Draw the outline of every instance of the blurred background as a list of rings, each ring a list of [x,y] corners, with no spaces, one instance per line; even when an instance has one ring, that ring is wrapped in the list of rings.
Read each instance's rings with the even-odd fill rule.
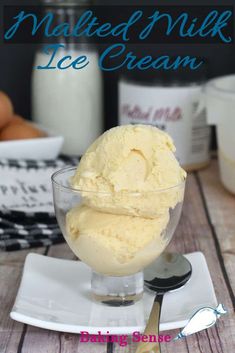
[[[13,101],[15,109],[18,114],[22,115],[28,119],[31,119],[31,75],[36,46],[27,44],[25,45],[4,45],[1,40],[0,45],[0,89],[6,92]],[[235,72],[235,45],[217,45],[213,44],[191,45],[169,45],[165,44],[154,47],[151,45],[145,45],[144,48],[139,46],[135,48],[136,53],[143,53],[143,49],[147,53],[151,53],[156,56],[162,55],[166,53],[177,55],[193,55],[202,57],[207,59],[208,65],[208,78],[219,76]],[[112,73],[104,73],[104,109],[105,113],[104,117],[106,129],[111,127],[117,125],[117,88],[118,72]],[[119,5],[123,4],[138,5],[181,5],[185,4],[185,0],[171,1],[139,1],[132,1],[96,0],[94,4],[101,5]],[[224,0],[204,1],[187,0],[187,5],[224,5]],[[0,0],[1,21],[2,23],[2,6],[8,4],[20,5],[25,2],[21,0],[7,1]],[[235,0],[226,1],[226,5],[235,5]],[[25,3],[29,4],[30,0]],[[36,2],[31,1],[32,4]]]

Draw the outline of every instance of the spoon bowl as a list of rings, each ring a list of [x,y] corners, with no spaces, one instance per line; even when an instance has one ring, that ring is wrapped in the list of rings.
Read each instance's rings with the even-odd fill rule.
[[[145,336],[153,335],[158,336],[159,332],[159,325],[161,309],[164,293],[177,290],[186,284],[192,275],[192,267],[189,261],[183,256],[179,254],[167,253],[163,253],[152,265],[145,269],[144,274],[144,279],[145,287],[149,290],[156,292],[156,294],[151,312],[144,333]],[[140,342],[137,347],[136,353],[150,353],[148,352],[161,353],[160,342]]]
[[[157,294],[169,292],[180,288],[186,284],[190,278],[192,274],[192,267],[189,261],[183,256],[179,254],[173,253],[163,253],[153,264],[144,271],[144,279],[145,287],[152,291],[159,293]]]

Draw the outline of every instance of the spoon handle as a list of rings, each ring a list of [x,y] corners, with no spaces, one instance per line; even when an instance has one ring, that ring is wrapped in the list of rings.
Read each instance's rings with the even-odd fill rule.
[[[162,301],[163,299],[163,294],[157,294],[155,298],[149,318],[149,319],[144,332],[144,335],[146,335],[149,341],[149,335],[154,335],[156,336],[156,340],[158,340],[159,330],[160,317]],[[149,352],[157,353],[161,353],[160,343],[158,342],[140,342],[137,347],[136,353],[151,353]]]

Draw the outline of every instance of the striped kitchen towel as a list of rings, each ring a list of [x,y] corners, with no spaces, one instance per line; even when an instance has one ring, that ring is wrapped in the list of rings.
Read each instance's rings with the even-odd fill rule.
[[[50,177],[53,172],[68,165],[77,165],[80,159],[76,157],[61,157],[54,161],[12,160],[0,160],[0,250],[11,251],[43,246],[47,246],[64,242],[63,237],[57,223],[54,212]]]

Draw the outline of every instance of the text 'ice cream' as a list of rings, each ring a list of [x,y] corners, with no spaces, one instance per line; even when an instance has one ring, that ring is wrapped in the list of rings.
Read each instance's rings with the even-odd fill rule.
[[[75,207],[69,211],[66,218],[67,238],[69,244],[78,257],[98,272],[110,275],[127,275],[138,272],[159,256],[166,246],[169,240],[164,236],[169,222],[170,210],[183,200],[184,184],[186,174],[179,164],[174,155],[175,148],[172,140],[168,134],[154,127],[145,125],[126,125],[109,130],[99,137],[89,148],[83,157],[71,182],[73,188],[80,190],[83,200],[82,205]]]

